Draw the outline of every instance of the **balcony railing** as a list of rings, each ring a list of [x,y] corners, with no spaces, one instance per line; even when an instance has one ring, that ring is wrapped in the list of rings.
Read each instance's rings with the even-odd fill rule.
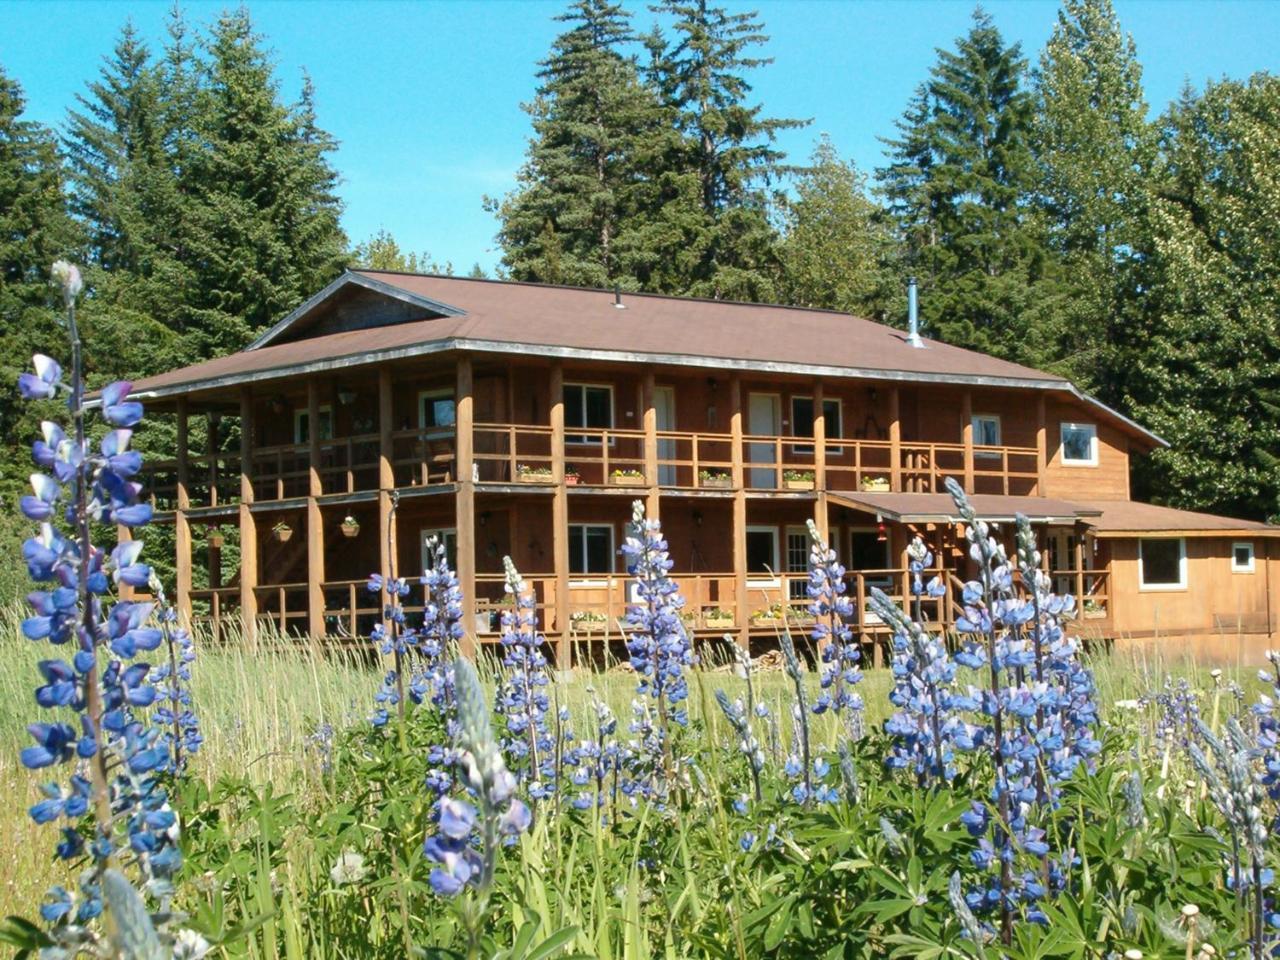
[[[566,427],[563,453],[567,484],[594,487],[658,487],[671,490],[732,490],[733,436],[722,433],[656,431],[652,467],[646,455],[646,435],[643,430]],[[966,450],[961,443],[905,442],[897,445],[899,459],[895,469],[893,443],[883,440],[831,438],[824,441],[826,490],[837,491],[891,491],[896,474],[899,492],[943,492],[942,478],[966,476]],[[473,427],[474,478],[480,483],[552,484],[555,453],[551,426],[480,422]],[[792,436],[745,435],[742,439],[743,484],[747,490],[806,491],[816,487],[814,442]],[[391,433],[391,469],[396,487],[409,488],[457,482],[457,435],[453,428],[412,428]],[[322,495],[347,495],[379,488],[381,441],[375,433],[323,440],[318,446],[317,468]],[[270,502],[309,495],[312,451],[309,444],[283,444],[253,449],[250,470],[255,501]],[[1038,490],[1038,453],[1033,447],[973,446],[970,492],[1029,495]],[[234,455],[190,455],[187,467],[188,498],[192,509],[238,503],[240,458]],[[178,467],[174,460],[148,462],[142,481],[158,512],[176,508]]]

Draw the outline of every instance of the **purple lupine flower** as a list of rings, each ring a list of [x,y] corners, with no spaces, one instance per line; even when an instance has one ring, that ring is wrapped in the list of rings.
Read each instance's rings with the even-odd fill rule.
[[[545,639],[538,631],[535,596],[529,590],[510,557],[504,557],[505,590],[511,604],[502,614],[503,675],[497,691],[497,710],[505,720],[507,736],[503,740],[503,748],[516,767],[518,776],[530,785],[531,794],[537,799],[547,796],[554,790],[557,770],[553,751],[555,744],[548,726],[547,715],[550,705],[547,691],[550,683],[547,660],[543,653]]]
[[[844,720],[846,731],[853,740],[862,736],[863,700],[852,688],[863,679],[860,667],[861,649],[849,624],[854,618],[853,603],[847,595],[844,566],[839,563],[836,554],[822,538],[815,523],[811,520],[807,522],[810,542],[808,593],[810,601],[808,609],[814,620],[811,636],[819,650],[823,665],[821,680],[822,693],[812,707],[814,713],[823,713],[829,708]]]
[[[674,726],[683,726],[688,721],[684,703],[689,693],[684,669],[697,661],[679,613],[685,603],[669,573],[673,566],[659,521],[646,517],[643,501],[633,501],[633,516],[622,549],[629,575],[635,579],[635,602],[628,606],[626,618],[627,644],[631,666],[639,678],[632,732],[638,735],[631,780],[634,789],[647,796],[664,796],[677,772],[672,742]]]

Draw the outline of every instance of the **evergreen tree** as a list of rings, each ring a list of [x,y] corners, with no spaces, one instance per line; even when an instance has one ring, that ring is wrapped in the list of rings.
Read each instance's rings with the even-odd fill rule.
[[[795,198],[785,200],[783,209],[784,231],[780,247],[781,269],[779,291],[783,300],[791,304],[838,309],[866,317],[885,318],[890,292],[884,266],[892,239],[879,208],[866,196],[866,178],[852,164],[842,161],[826,134],[818,141],[808,167],[795,183]]]
[[[888,141],[892,162],[878,174],[890,208],[895,212],[907,269],[922,279],[922,314],[936,335],[949,342],[1025,360],[1034,348],[1027,334],[1036,327],[1036,317],[1055,297],[1038,220],[1026,207],[1035,178],[1030,140],[1034,101],[1022,85],[1027,67],[1017,44],[1007,46],[988,15],[978,8],[971,32],[958,40],[954,51],[940,50],[928,83],[913,99],[898,126],[900,137]]]
[[[648,210],[650,189],[644,181],[655,138],[663,137],[659,105],[641,83],[635,61],[625,50],[634,39],[627,11],[610,0],[577,0],[557,19],[570,27],[556,39],[538,75],[541,81],[533,101],[525,106],[535,128],[517,189],[501,202],[486,201],[501,222],[498,238],[504,250],[503,268],[516,279],[601,287],[617,283],[630,288],[645,287],[653,257],[645,249],[639,235]]]
[[[746,102],[752,90],[747,73],[771,63],[771,59],[751,56],[750,51],[768,41],[754,12],[732,14],[703,0],[664,0],[654,11],[673,18],[674,41],[670,43],[656,30],[648,39],[651,55],[648,80],[671,112],[680,139],[664,161],[670,176],[663,214],[666,237],[681,249],[682,273],[669,279],[681,293],[720,298],[758,300],[775,298],[776,235],[769,220],[774,188],[786,171],[783,152],[773,145],[779,131],[805,125],[808,121],[763,116],[763,106]]]
[[[52,303],[48,270],[56,259],[71,255],[77,238],[67,211],[55,138],[45,127],[24,119],[25,101],[21,85],[0,67],[0,334],[4,338],[0,356],[0,376],[10,385],[29,367],[31,355],[64,341]],[[0,391],[0,439],[6,452],[0,472],[0,489],[7,498],[30,474],[30,462],[19,454],[39,432],[39,414],[27,403],[18,403],[15,389]]]
[[[1161,164],[1153,179],[1153,195],[1138,246],[1141,323],[1130,339],[1128,397],[1138,418],[1168,440],[1173,448],[1154,453],[1146,477],[1154,493],[1174,505],[1263,518],[1280,512],[1280,314],[1275,293],[1280,289],[1280,250],[1275,224],[1280,205],[1280,78],[1260,73],[1247,82],[1225,81],[1210,85],[1199,98],[1189,92],[1160,121]]]
[[[1135,236],[1144,201],[1144,175],[1151,168],[1151,135],[1133,40],[1121,31],[1110,0],[1064,0],[1055,29],[1042,55],[1036,79],[1039,103],[1034,139],[1039,168],[1038,201],[1046,219],[1049,244],[1064,262],[1063,277],[1068,290],[1045,333],[1046,345],[1065,373],[1111,402],[1120,401],[1119,379],[1123,365],[1117,353],[1125,304],[1123,299]]]
[[[327,158],[335,148],[334,140],[316,126],[309,84],[300,103],[291,107],[281,103],[272,65],[244,9],[219,17],[204,42],[203,78],[196,103],[197,145],[183,179],[194,200],[190,255],[200,264],[198,289],[193,293],[189,325],[191,351],[202,357],[232,352],[342,271],[347,243],[339,224],[341,205],[334,192],[337,177]]]

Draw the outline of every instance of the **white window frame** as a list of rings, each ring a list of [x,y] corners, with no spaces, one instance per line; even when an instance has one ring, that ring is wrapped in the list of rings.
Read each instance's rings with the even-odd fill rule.
[[[602,389],[608,392],[609,400],[609,424],[605,427],[576,426],[565,423],[566,431],[583,431],[598,430],[611,431],[616,428],[617,419],[616,414],[616,398],[613,384],[604,383],[577,382],[565,382],[561,391],[572,388],[584,391],[582,399],[582,407],[585,416],[586,407],[585,394],[586,389]],[[566,445],[584,446],[600,444],[600,439],[566,432],[565,441]],[[608,443],[612,446],[615,442],[615,438],[610,437]]]
[[[444,435],[456,432],[456,416],[457,408],[455,392],[452,388],[440,388],[431,390],[422,390],[418,392],[418,428],[422,431],[430,431],[432,435]],[[454,409],[455,423],[447,426],[427,426],[425,422],[426,403],[430,400],[442,399],[447,398],[454,402]]]
[[[1096,424],[1081,422],[1065,422],[1060,422],[1060,435],[1059,440],[1062,453],[1061,461],[1064,466],[1079,467],[1096,467],[1099,462],[1099,443]],[[1090,459],[1072,459],[1067,456],[1067,446],[1065,440],[1065,433],[1069,430],[1085,430],[1090,431]]]
[[[605,523],[572,523],[568,525],[570,533],[575,527],[585,530],[593,528],[607,529],[609,537],[609,554],[611,559],[610,568],[607,572],[593,573],[571,573],[570,587],[589,587],[606,585],[616,574],[616,532],[613,524]],[[583,554],[581,558],[585,567],[586,554],[586,538],[584,534],[583,541]]]
[[[294,408],[293,425],[293,436],[295,445],[302,445],[309,444],[309,439],[302,439],[302,422],[304,417],[309,420],[310,407]],[[330,431],[331,437],[320,437],[320,442],[326,442],[333,439],[333,429],[334,425],[332,404],[323,404],[318,407],[318,413],[322,415],[327,413],[329,415]]]
[[[780,548],[779,528],[775,525],[762,524],[764,525],[749,525],[745,528],[747,533],[769,533],[772,537],[773,547],[771,569],[777,574],[781,567],[779,554]],[[778,576],[771,576],[767,573],[748,571],[747,576],[749,586],[765,587],[775,587],[779,585]]]
[[[1140,592],[1158,592],[1185,591],[1188,587],[1188,574],[1186,544],[1186,538],[1147,537],[1138,539],[1138,566],[1139,588]],[[1143,544],[1149,540],[1171,541],[1178,543],[1179,553],[1179,582],[1167,584],[1160,583],[1154,584],[1148,584],[1145,579],[1145,565],[1143,555]]]
[[[420,534],[420,548],[421,568],[424,573],[435,560],[427,555],[427,542],[430,537],[436,536],[446,543],[446,554],[448,549],[448,538],[453,536],[454,542],[455,561],[456,563],[457,540],[457,530],[456,527],[438,528],[421,529]]]
[[[994,423],[997,442],[991,446],[1003,446],[1003,434],[1001,416],[997,414],[983,413],[973,413],[971,417],[971,425],[973,429],[974,447],[984,445],[979,443],[979,434],[978,425],[979,421],[984,421]],[[1001,455],[999,451],[985,450],[975,450],[975,457],[990,459],[1000,459]]]
[[[835,404],[836,410],[837,432],[831,433],[828,424],[824,423],[824,439],[843,439],[843,402],[841,397],[823,397],[824,413],[826,404]],[[795,404],[796,400],[807,400],[813,405],[813,395],[794,394],[789,396],[789,406],[790,420],[788,425],[792,436],[798,436],[795,432],[796,417]],[[815,446],[811,444],[792,444],[791,449],[794,454],[809,455],[815,453]],[[817,412],[815,404],[814,409],[815,420]]]
[[[1233,573],[1254,573],[1256,569],[1256,553],[1254,541],[1234,541],[1231,546],[1231,569]],[[1248,562],[1244,565],[1238,565],[1236,561],[1236,551],[1242,548],[1248,549]]]

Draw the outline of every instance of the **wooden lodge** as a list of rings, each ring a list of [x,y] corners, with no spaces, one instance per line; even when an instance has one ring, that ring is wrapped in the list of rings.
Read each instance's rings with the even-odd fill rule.
[[[952,624],[969,563],[950,523],[955,512],[941,482],[954,476],[1009,539],[1016,512],[1032,518],[1057,587],[1083,599],[1078,628],[1088,636],[1194,645],[1215,656],[1254,655],[1277,632],[1280,528],[1130,501],[1130,461],[1163,443],[1158,437],[1050,374],[929,340],[915,348],[899,330],[833,312],[454,278],[363,271],[346,273],[241,352],[140,381],[134,389],[150,410],[176,417],[176,458],[147,465],[158,521],[175,525],[178,603],[184,616],[221,630],[233,619],[252,639],[263,622],[313,637],[356,639],[378,620],[378,598],[364,587],[370,572],[407,576],[416,588],[426,537],[445,537],[466,599],[467,645],[496,641],[504,595],[502,558],[510,554],[535,592],[542,624],[562,667],[592,659],[616,642],[630,587],[617,551],[636,498],[662,519],[694,635],[766,641],[806,618],[806,521],[813,518],[846,563],[858,634],[879,656],[886,633],[865,600],[873,586],[901,598],[906,587],[905,548],[915,534],[927,539],[950,590],[925,610],[937,629]]]

